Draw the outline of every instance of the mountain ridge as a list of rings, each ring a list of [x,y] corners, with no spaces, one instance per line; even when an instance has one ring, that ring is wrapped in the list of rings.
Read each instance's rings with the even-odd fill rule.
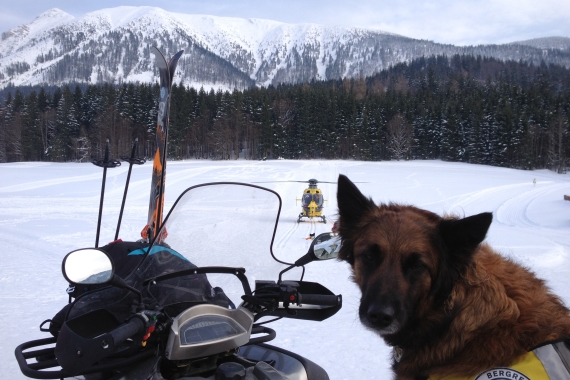
[[[570,49],[570,38],[561,36],[553,36],[549,37],[544,37],[521,41],[512,42],[511,44],[525,45],[540,48],[544,48],[549,49],[547,48],[560,49]]]
[[[363,28],[312,24],[289,24],[277,21],[176,13],[149,6],[122,6],[90,12],[80,17],[75,17],[57,8],[44,12],[29,23],[2,33],[0,44],[0,89],[10,85],[61,84],[69,82],[89,83],[156,82],[158,75],[149,46],[155,45],[169,56],[184,48],[175,81],[195,87],[211,87],[230,90],[287,83],[300,83],[315,80],[342,79],[373,75],[397,63],[406,62],[423,55],[440,55],[469,54],[487,56],[504,60],[511,59],[537,64],[543,61],[570,67],[570,38],[550,37],[517,42],[501,45],[483,45],[463,47],[410,38],[396,34]]]

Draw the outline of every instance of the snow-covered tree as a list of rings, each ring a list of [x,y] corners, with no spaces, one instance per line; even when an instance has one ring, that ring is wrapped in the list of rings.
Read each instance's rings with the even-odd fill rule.
[[[392,158],[398,160],[405,159],[409,159],[413,142],[413,127],[402,115],[398,113],[389,121],[387,126],[388,134],[388,144],[387,149],[391,152]]]

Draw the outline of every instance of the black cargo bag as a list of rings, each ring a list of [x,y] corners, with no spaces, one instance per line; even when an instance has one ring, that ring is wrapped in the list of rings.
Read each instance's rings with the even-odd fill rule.
[[[210,303],[229,308],[236,308],[219,287],[213,288],[204,274],[186,275],[159,282],[151,286],[141,286],[144,281],[166,274],[197,267],[171,248],[166,246],[154,246],[149,254],[145,256],[149,246],[142,242],[126,242],[118,241],[100,248],[109,255],[115,266],[115,274],[124,279],[128,285],[135,288],[143,294],[143,301],[146,309],[162,308],[169,316],[173,317],[193,305],[204,303]],[[113,316],[117,326],[125,321],[136,312],[139,302],[139,296],[130,290],[102,284],[104,285],[77,286],[67,293],[76,300],[60,310],[50,321],[49,330],[56,338],[65,320],[73,319],[83,315],[90,314],[97,310],[104,310]]]

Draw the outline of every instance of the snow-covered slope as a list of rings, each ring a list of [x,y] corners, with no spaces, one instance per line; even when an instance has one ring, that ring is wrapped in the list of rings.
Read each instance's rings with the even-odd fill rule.
[[[0,46],[2,50],[2,55],[6,56],[23,49],[35,45],[36,41],[44,39],[49,35],[49,31],[65,23],[71,22],[76,18],[57,8],[52,9],[43,13],[37,17],[29,24],[20,26],[2,34],[2,39]]]
[[[30,23],[3,33],[0,43],[0,89],[6,85],[61,84],[67,82],[90,83],[136,81],[147,82],[156,80],[157,74],[149,47],[155,45],[170,55],[181,49],[186,50],[179,64],[176,80],[187,85],[232,89],[283,83],[297,83],[315,80],[349,78],[372,75],[399,62],[405,62],[423,55],[468,53],[535,62],[545,59],[549,62],[570,66],[570,49],[546,49],[533,46],[497,45],[473,47],[460,47],[413,39],[379,31],[339,26],[327,26],[312,24],[287,24],[270,20],[221,17],[173,13],[154,7],[136,7],[123,6],[91,12],[76,18],[58,9],[53,9],[42,14]]]
[[[566,37],[546,37],[544,38],[539,38],[527,40],[523,41],[513,42],[513,44],[525,45],[534,47],[542,49],[551,49],[570,50],[570,38]]]
[[[395,161],[375,162],[311,160],[235,161],[169,161],[164,209],[169,210],[178,195],[187,187],[214,181],[275,182],[261,184],[278,192],[284,201],[273,249],[278,258],[294,260],[307,251],[310,241],[305,239],[311,233],[330,231],[337,209],[335,183],[323,183],[319,186],[325,195],[327,223],[296,222],[300,207],[295,201],[306,186],[284,180],[306,180],[310,178],[334,182],[340,172],[357,182],[362,192],[377,202],[394,202],[410,204],[441,214],[470,215],[488,211],[493,212],[493,220],[486,241],[504,255],[532,269],[569,305],[570,301],[570,202],[563,200],[563,194],[570,194],[570,175],[543,170],[531,171],[436,161]],[[0,316],[4,329],[0,343],[2,379],[24,380],[13,354],[15,347],[29,340],[48,337],[50,333],[41,333],[38,328],[41,322],[51,317],[67,303],[66,283],[61,273],[61,261],[66,254],[75,249],[94,246],[102,170],[94,165],[74,163],[19,162],[0,164],[0,240],[2,244],[2,259],[0,263]],[[335,293],[343,295],[343,308],[334,316],[322,322],[285,319],[269,324],[277,333],[277,339],[271,343],[300,354],[324,367],[332,380],[390,379],[390,348],[377,336],[363,327],[358,319],[359,291],[351,280],[348,264],[333,260],[307,264],[305,280],[319,282]],[[146,223],[152,164],[134,165],[120,235],[125,240],[137,240],[142,226]],[[124,165],[108,171],[100,242],[113,241],[128,166]],[[263,268],[263,279],[276,280],[284,265],[261,265],[272,261],[268,251],[232,250],[226,260],[240,259],[248,276]],[[255,238],[259,232],[246,223],[231,223],[232,237],[238,232],[243,240]],[[220,220],[228,216],[217,211],[214,216]],[[217,237],[229,232],[216,230]],[[233,289],[222,286],[228,294]],[[193,260],[204,260],[197,254]],[[220,284],[210,277],[215,287]],[[252,268],[250,263],[258,263],[258,267]]]

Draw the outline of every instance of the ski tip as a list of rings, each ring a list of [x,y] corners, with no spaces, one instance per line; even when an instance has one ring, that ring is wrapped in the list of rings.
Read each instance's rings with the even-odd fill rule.
[[[153,46],[151,47],[151,51],[158,59],[158,57],[162,58],[162,60],[166,61],[166,60],[163,53],[155,46]]]
[[[168,65],[169,69],[170,81],[171,85],[173,83],[174,75],[178,62],[184,51],[185,50],[180,50],[182,51],[177,52],[171,59]]]
[[[172,72],[176,66],[178,61],[184,52],[184,50],[180,50],[182,51],[177,52],[171,59],[169,63],[169,69],[170,67]]]

